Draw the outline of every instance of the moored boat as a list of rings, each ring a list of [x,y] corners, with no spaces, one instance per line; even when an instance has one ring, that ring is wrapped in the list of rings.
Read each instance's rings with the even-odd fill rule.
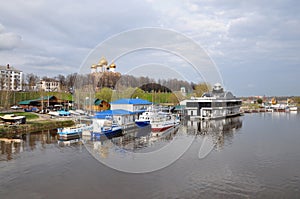
[[[145,112],[144,112],[140,115],[138,119],[135,120],[135,124],[139,127],[144,127],[150,125],[151,118],[152,120],[155,115],[155,112],[151,111],[147,111]]]
[[[61,137],[69,137],[78,135],[82,134],[83,131],[90,130],[92,129],[92,126],[91,125],[81,124],[77,124],[77,125],[69,127],[59,128],[57,130],[57,134]]]
[[[24,116],[18,116],[14,114],[7,114],[5,115],[0,117],[4,122],[7,122],[19,124],[25,124],[26,122],[26,117]]]
[[[150,123],[151,125],[151,131],[154,132],[160,132],[164,131],[168,129],[176,126],[179,125],[180,121],[176,116],[169,113],[159,113],[157,116],[152,119]]]
[[[298,111],[298,107],[296,106],[292,106],[294,107],[289,107],[289,110],[292,111]]]
[[[122,134],[123,128],[115,121],[110,117],[102,118],[97,118],[97,114],[92,120],[92,125],[93,127],[91,132],[91,136],[94,138],[105,137],[109,137],[118,135]]]

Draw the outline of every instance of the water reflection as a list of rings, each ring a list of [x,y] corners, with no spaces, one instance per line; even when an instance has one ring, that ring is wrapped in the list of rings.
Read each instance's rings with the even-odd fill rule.
[[[225,145],[231,145],[233,141],[234,132],[242,127],[242,122],[241,117],[234,117],[228,118],[214,120],[190,121],[186,122],[186,129],[187,134],[192,135],[196,135],[196,141],[200,140],[201,145],[200,145],[198,153],[198,158],[201,159],[205,158],[211,151],[215,149],[219,151],[223,149]]]
[[[17,138],[10,139],[6,138],[1,138],[0,141],[0,161],[8,161],[16,158],[21,153],[25,151],[33,151],[37,149],[44,150],[46,149],[46,145],[53,144],[55,144],[57,140],[56,135],[56,131],[54,130],[46,130],[44,131],[38,132],[25,134],[16,136]]]
[[[107,158],[110,152],[113,153],[117,152],[118,153],[134,152],[143,153],[157,150],[162,147],[173,139],[179,131],[179,126],[169,129],[158,134],[156,133],[152,133],[150,126],[146,127],[140,128],[125,132],[125,135],[123,136],[114,137],[109,139],[92,139],[88,136],[83,136],[82,140],[83,139],[87,147],[93,150],[93,152],[99,153],[102,158]]]
[[[57,138],[58,138],[57,142],[59,147],[69,146],[79,144],[81,144],[81,137],[78,135],[71,135],[73,136],[69,136],[66,138],[67,137],[62,137],[58,136]]]
[[[0,161],[8,161],[16,158],[20,154],[25,151],[46,150],[48,145],[54,145],[58,147],[81,145],[83,141],[93,152],[98,153],[101,157],[106,158],[111,154],[115,153],[119,153],[123,154],[128,152],[145,153],[156,151],[170,143],[178,136],[184,137],[193,136],[197,139],[209,138],[217,149],[221,149],[226,142],[230,144],[235,130],[242,127],[242,121],[240,117],[236,117],[234,118],[230,118],[218,120],[198,121],[183,121],[181,125],[167,130],[158,134],[156,133],[152,133],[150,126],[142,128],[135,128],[125,132],[125,135],[121,135],[104,139],[93,139],[89,136],[75,136],[66,138],[58,137],[55,129],[21,135],[19,139],[0,139]]]
[[[107,158],[111,155],[114,156],[117,154],[127,154],[128,152],[141,153],[146,153],[156,151],[165,146],[171,142],[177,137],[181,137],[181,138],[193,136],[197,139],[208,139],[207,144],[218,149],[222,149],[226,142],[230,144],[233,137],[234,132],[238,129],[242,127],[242,121],[240,117],[235,117],[233,118],[229,118],[217,120],[189,121],[185,121],[179,126],[167,130],[158,134],[156,133],[152,133],[150,127],[138,128],[126,133],[124,136],[116,137],[110,139],[96,140],[89,137],[83,137],[84,142],[86,146],[90,149],[93,154],[98,154],[102,158]]]

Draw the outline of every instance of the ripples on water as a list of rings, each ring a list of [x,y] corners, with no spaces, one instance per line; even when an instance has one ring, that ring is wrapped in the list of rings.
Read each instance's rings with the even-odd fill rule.
[[[227,198],[297,198],[300,194],[300,153],[299,114],[273,113],[250,114],[242,117],[201,123],[189,121],[183,123],[180,127],[169,132],[162,136],[152,136],[149,129],[140,129],[127,134],[126,136],[105,140],[76,139],[67,141],[58,141],[55,130],[29,134],[21,140],[9,141],[0,141],[0,198],[41,198],[54,198],[58,197],[73,198],[96,198]],[[109,159],[123,153],[123,158],[129,158],[128,153],[146,153],[158,151],[173,141],[192,137],[194,139],[190,147],[179,159],[169,166],[155,172],[140,174],[123,173],[107,167],[99,162],[85,150],[87,146],[100,158]],[[213,144],[212,151],[206,147],[207,151],[201,152],[205,139],[209,139]]]

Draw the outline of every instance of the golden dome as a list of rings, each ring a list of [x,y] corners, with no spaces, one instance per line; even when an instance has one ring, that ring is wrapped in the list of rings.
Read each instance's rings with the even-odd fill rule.
[[[96,69],[97,65],[95,64],[94,63],[91,67],[91,69]]]
[[[113,62],[110,66],[110,68],[116,68],[116,66]]]
[[[106,65],[108,64],[107,59],[106,61],[105,57],[102,57],[98,64],[99,65],[101,66]]]

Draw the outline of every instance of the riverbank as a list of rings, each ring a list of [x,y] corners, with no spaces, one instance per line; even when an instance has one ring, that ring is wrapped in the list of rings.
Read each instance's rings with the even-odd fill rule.
[[[74,125],[74,121],[70,119],[71,120],[35,120],[29,121],[25,124],[19,125],[1,125],[0,128],[0,138],[11,138],[17,135],[29,133],[39,131],[58,128],[69,126],[70,126]]]

